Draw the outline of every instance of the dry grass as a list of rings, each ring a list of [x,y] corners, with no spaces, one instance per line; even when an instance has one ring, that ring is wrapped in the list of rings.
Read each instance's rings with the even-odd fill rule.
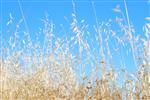
[[[42,30],[44,37],[44,43],[40,44],[41,41],[37,38],[35,44],[32,40],[29,33],[25,32],[23,41],[19,36],[19,25],[22,23],[17,24],[14,33],[15,35],[10,38],[9,42],[2,44],[5,45],[1,49],[2,52],[0,64],[1,67],[0,72],[0,86],[1,84],[0,94],[1,100],[149,100],[150,98],[150,40],[149,42],[150,30],[149,23],[146,23],[143,28],[143,32],[145,35],[145,37],[139,36],[134,35],[134,30],[132,25],[128,25],[124,24],[124,19],[116,17],[116,19],[112,19],[106,22],[97,22],[95,29],[95,36],[96,37],[92,38],[92,33],[89,32],[87,26],[83,20],[79,24],[75,14],[71,14],[73,19],[71,24],[72,32],[72,37],[66,37],[66,35],[60,38],[53,34],[53,23],[51,23],[47,17],[43,20],[44,24]],[[129,73],[124,69],[125,65],[124,57],[122,54],[122,48],[129,47],[132,51],[133,61],[138,70],[133,73]],[[118,25],[118,29],[120,29],[120,34],[118,34],[116,30],[110,26],[114,24]],[[119,55],[119,62],[115,63],[115,59],[113,52],[115,55]],[[117,13],[121,13],[121,10],[117,6]],[[91,71],[90,73],[86,74],[88,67]],[[115,46],[114,44],[113,48],[110,43],[114,41]],[[122,66],[119,70],[114,66]],[[73,52],[77,50],[77,54]]]

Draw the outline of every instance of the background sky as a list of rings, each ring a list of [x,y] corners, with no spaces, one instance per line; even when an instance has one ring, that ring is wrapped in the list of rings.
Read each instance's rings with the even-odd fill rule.
[[[14,33],[8,32],[7,33],[9,27],[6,25],[10,17],[10,13],[13,18],[14,22],[18,22],[22,17],[22,13],[23,13],[26,20],[26,23],[29,29],[32,38],[34,38],[34,34],[38,32],[39,32],[39,28],[42,24],[41,19],[45,18],[45,14],[49,14],[49,18],[55,25],[54,32],[59,36],[63,35],[64,30],[69,32],[69,29],[72,18],[71,13],[72,15],[73,9],[72,4],[72,0],[1,0],[1,22],[2,28],[1,26],[2,32],[1,31],[2,41],[9,41],[9,37]],[[115,14],[112,9],[116,7],[116,5],[120,5],[120,9],[125,13],[125,10],[123,0],[74,0],[75,2],[75,6],[77,18],[79,20],[85,19],[85,23],[89,24],[90,29],[88,30],[93,31],[93,30],[92,26],[96,24],[95,19],[94,12],[92,6],[92,2],[94,2],[96,12],[98,20],[99,21],[106,21],[109,19],[114,18],[119,15]],[[146,23],[145,18],[146,17],[150,16],[150,2],[147,0],[126,0],[128,8],[129,13],[129,17],[131,22],[135,28],[136,32],[136,34],[138,34],[142,35],[143,33],[142,28],[145,23]],[[135,68],[133,64],[131,55],[127,56],[123,54],[125,58],[126,63],[128,71],[133,71],[136,69]],[[120,57],[116,58],[116,62],[120,59],[118,58]],[[61,26],[61,25],[63,25],[63,30]]]

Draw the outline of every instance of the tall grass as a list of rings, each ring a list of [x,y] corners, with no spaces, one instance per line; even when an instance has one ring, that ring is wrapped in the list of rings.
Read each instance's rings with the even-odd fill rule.
[[[122,17],[117,17],[114,19],[110,19],[106,21],[99,22],[96,16],[96,11],[95,14],[96,20],[96,24],[94,28],[95,32],[92,32],[88,31],[88,26],[83,20],[78,22],[75,10],[72,14],[72,21],[70,25],[72,32],[72,37],[66,36],[59,37],[54,34],[54,24],[49,20],[47,16],[42,20],[43,26],[40,31],[44,37],[44,41],[40,41],[40,35],[37,34],[36,39],[33,41],[30,35],[29,30],[25,30],[20,28],[24,19],[24,18],[19,21],[16,25],[12,22],[7,24],[15,25],[14,35],[10,37],[9,41],[3,42],[3,47],[1,47],[2,53],[0,63],[1,67],[0,72],[1,79],[0,82],[1,86],[0,93],[1,100],[23,100],[57,100],[61,99],[68,100],[142,100],[146,100],[150,99],[150,55],[150,23],[146,23],[143,27],[144,36],[136,35],[135,34],[136,31],[130,23],[128,17],[127,20],[128,24],[126,24],[126,19],[121,11],[118,7],[113,10],[117,13],[122,14]],[[123,49],[128,47],[132,47],[126,50],[126,52],[129,53],[131,48],[133,56],[133,61],[136,65],[137,69],[134,73],[128,73],[126,69],[125,70],[126,64]],[[115,55],[119,55],[120,59],[116,64]],[[20,37],[19,33],[23,32],[24,31],[24,38]],[[119,31],[114,28],[113,25],[116,25]],[[121,68],[117,70],[117,66],[121,66]],[[87,75],[87,69],[90,69],[90,71]],[[95,9],[94,4],[93,5],[93,9]],[[91,35],[95,33],[95,36]],[[114,45],[111,43],[114,42]]]

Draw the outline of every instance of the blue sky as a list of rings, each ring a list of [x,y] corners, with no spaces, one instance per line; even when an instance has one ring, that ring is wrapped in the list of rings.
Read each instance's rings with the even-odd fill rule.
[[[8,28],[11,28],[6,25],[7,21],[8,22],[10,14],[12,15],[15,22],[19,21],[22,17],[21,10],[22,9],[25,18],[29,29],[29,31],[32,37],[34,37],[34,34],[38,32],[38,28],[42,25],[41,18],[42,20],[47,12],[49,16],[49,18],[55,25],[54,31],[58,36],[62,36],[64,31],[70,31],[70,25],[72,18],[71,13],[72,15],[73,9],[72,4],[72,0],[19,0],[21,5],[21,9],[20,9],[18,0],[1,0],[1,16],[2,24],[1,22],[3,32],[1,34],[2,38],[3,37],[2,41],[8,41],[9,37],[14,33],[11,33],[7,32]],[[94,31],[92,26],[96,24],[95,19],[94,12],[92,6],[92,2],[94,3],[98,21],[106,21],[109,19],[115,18],[117,16],[121,16],[118,14],[114,13],[112,9],[116,7],[116,5],[120,5],[120,9],[121,9],[123,13],[125,13],[125,9],[124,5],[123,0],[74,0],[75,2],[75,6],[77,18],[79,21],[83,19],[85,20],[85,23],[89,24],[89,31]],[[150,16],[150,3],[148,3],[148,0],[126,0],[128,8],[129,13],[129,17],[131,22],[135,28],[136,32],[135,34],[139,34],[142,35],[143,33],[142,28],[145,23],[146,23],[145,18],[146,17]],[[130,71],[136,70],[135,69],[134,65],[131,61],[133,60],[131,56],[132,55],[127,56],[123,54],[124,57],[128,67],[126,68]],[[120,59],[119,56],[115,56],[117,57],[116,62]],[[64,30],[62,29],[61,24],[63,25]],[[94,32],[91,34],[95,34]],[[120,34],[122,33],[117,33]]]

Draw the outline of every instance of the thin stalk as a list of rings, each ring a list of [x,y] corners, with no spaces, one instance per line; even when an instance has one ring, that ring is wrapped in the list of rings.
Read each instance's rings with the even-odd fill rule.
[[[126,2],[126,0],[123,0],[124,2],[125,9],[126,13],[127,21],[129,29],[129,31],[128,35],[131,37],[132,37],[131,28],[130,21],[129,17],[128,10]],[[134,44],[134,40],[132,39],[130,40],[129,41],[131,46],[132,52],[133,57],[135,66],[137,67],[135,53],[135,48],[134,50],[135,45]]]

